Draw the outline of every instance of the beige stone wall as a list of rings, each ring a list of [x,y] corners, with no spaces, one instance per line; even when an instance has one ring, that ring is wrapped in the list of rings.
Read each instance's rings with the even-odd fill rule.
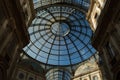
[[[75,72],[73,80],[94,80],[94,76],[95,77],[99,80],[103,80],[102,77],[101,72],[95,59],[93,58],[95,57],[91,57],[91,59],[86,61],[87,62],[82,62],[84,63],[80,65]],[[99,56],[97,56],[97,59],[99,59]]]
[[[37,73],[31,70],[28,69],[30,68],[26,69],[19,66],[16,66],[14,73],[12,77],[12,80],[45,80],[44,75]]]
[[[106,0],[90,0],[92,1],[91,4],[90,8],[87,14],[87,20],[89,21],[91,29],[94,31],[96,30],[98,23],[99,17],[101,13],[101,12],[104,7]]]

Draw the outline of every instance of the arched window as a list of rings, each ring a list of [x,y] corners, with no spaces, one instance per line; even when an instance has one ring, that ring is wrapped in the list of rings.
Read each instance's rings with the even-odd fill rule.
[[[96,76],[93,76],[93,80],[98,80],[98,76],[94,75]]]

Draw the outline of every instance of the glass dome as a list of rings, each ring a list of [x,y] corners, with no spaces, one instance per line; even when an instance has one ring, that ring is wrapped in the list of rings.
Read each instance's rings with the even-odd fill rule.
[[[70,4],[72,7],[72,5],[77,6],[81,8],[87,9],[87,11],[90,5],[90,0],[33,0],[34,6],[34,8],[38,8],[43,6],[56,4],[58,3],[62,4],[61,3],[64,5],[65,4]]]
[[[62,69],[54,68],[56,69],[52,69],[47,72],[45,76],[46,76],[46,80],[71,80],[71,73],[70,75],[69,71]]]
[[[92,56],[96,52],[94,48],[91,45],[91,41],[90,39],[92,35],[92,30],[91,30],[89,25],[85,18],[85,14],[78,10],[72,7],[71,7],[56,5],[57,6],[53,6],[46,8],[42,9],[38,11],[37,12],[36,17],[33,21],[31,25],[28,30],[30,35],[30,42],[24,49],[24,50],[29,56],[38,61],[45,64],[61,66],[72,65],[79,63],[87,59]]]

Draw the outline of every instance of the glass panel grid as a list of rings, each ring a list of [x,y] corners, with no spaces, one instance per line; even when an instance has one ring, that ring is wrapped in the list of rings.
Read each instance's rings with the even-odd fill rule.
[[[31,25],[28,30],[30,35],[31,41],[29,45],[24,48],[24,50],[28,55],[37,60],[45,64],[55,65],[60,66],[73,65],[81,62],[87,59],[93,55],[94,53],[95,55],[95,50],[91,45],[90,39],[92,35],[92,32],[87,21],[86,22],[85,16],[83,13],[78,10],[71,7],[63,6],[52,6],[48,8],[37,12],[36,18],[33,21]]]
[[[34,8],[36,8],[47,5],[59,3],[65,3],[75,5],[79,7],[84,7],[82,8],[88,9],[90,5],[90,0],[33,0],[34,6]]]

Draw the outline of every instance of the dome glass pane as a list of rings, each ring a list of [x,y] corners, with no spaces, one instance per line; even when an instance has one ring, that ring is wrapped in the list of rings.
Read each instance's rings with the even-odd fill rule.
[[[62,6],[53,6],[37,11],[36,17],[33,21],[31,25],[28,30],[30,35],[30,43],[24,49],[25,52],[30,56],[38,61],[39,61],[42,63],[52,65],[60,65],[58,66],[73,65],[79,63],[87,59],[93,55],[94,53],[95,55],[95,50],[91,45],[91,41],[92,31],[87,21],[86,21],[84,13],[72,7]]]

